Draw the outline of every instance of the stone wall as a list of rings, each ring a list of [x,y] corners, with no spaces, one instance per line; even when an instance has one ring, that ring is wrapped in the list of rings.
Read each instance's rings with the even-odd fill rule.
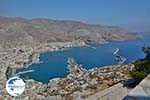
[[[141,81],[140,84],[135,87],[123,100],[150,100],[150,73],[146,78]]]

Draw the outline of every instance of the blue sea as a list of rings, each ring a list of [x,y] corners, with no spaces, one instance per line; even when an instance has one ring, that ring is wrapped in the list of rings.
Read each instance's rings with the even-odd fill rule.
[[[50,79],[60,77],[62,78],[67,76],[68,72],[67,71],[67,61],[69,57],[75,58],[78,64],[82,64],[84,68],[89,69],[93,68],[94,67],[102,67],[104,66],[117,64],[117,62],[115,62],[113,53],[117,47],[118,48],[120,49],[119,54],[122,56],[126,57],[126,64],[130,63],[135,60],[140,58],[144,58],[145,54],[142,51],[142,47],[150,46],[150,36],[146,36],[144,37],[139,39],[122,41],[110,41],[110,42],[106,44],[92,45],[97,49],[95,49],[88,47],[73,47],[63,51],[59,51],[43,53],[40,56],[40,60],[44,62],[40,64],[34,64],[30,66],[27,68],[22,68],[17,70],[17,72],[21,71],[30,70],[34,69],[34,72],[28,73],[21,75],[21,78],[26,77],[45,83],[48,83]]]

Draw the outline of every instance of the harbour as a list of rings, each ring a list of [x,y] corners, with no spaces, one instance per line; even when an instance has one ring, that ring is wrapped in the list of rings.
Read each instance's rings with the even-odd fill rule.
[[[31,65],[27,68],[22,68],[17,70],[17,72],[27,70],[34,70],[34,72],[30,73],[21,74],[20,76],[23,78],[24,77],[28,77],[35,80],[45,83],[48,83],[49,79],[60,77],[61,78],[66,77],[68,74],[66,66],[67,66],[67,59],[71,57],[76,59],[77,62],[81,64],[87,69],[91,69],[94,67],[101,67],[110,65],[114,65],[118,64],[118,62],[118,60],[115,61],[116,58],[115,55],[120,57],[119,60],[121,57],[121,61],[119,64],[123,64],[122,63],[126,64],[130,63],[135,60],[139,58],[143,58],[144,57],[144,53],[141,50],[142,46],[149,46],[150,40],[148,37],[144,37],[144,38],[134,40],[120,41],[111,41],[110,43],[97,45],[95,44],[93,44],[91,45],[97,49],[94,49],[90,47],[85,46],[79,47],[74,47],[68,48],[68,49],[63,51],[59,51],[47,52],[40,54],[39,60],[40,62],[42,61],[44,63],[34,64]],[[118,50],[116,50],[116,48],[120,49]]]

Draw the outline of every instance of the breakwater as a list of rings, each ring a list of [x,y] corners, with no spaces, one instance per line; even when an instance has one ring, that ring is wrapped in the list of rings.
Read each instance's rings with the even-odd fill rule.
[[[17,73],[17,75],[21,75],[22,74],[34,72],[34,70],[28,70],[21,72]]]
[[[115,55],[115,61],[118,61],[118,64],[123,64],[126,60],[127,59],[119,54],[118,53],[120,49],[118,48],[117,47],[113,54]]]

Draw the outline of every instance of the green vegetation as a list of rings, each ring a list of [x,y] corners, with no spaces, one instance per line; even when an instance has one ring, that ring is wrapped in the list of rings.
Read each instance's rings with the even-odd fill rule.
[[[137,80],[141,80],[147,76],[150,72],[150,47],[143,47],[142,50],[146,55],[147,56],[143,59],[139,59],[137,60],[133,63],[135,66],[135,70],[131,71],[132,78],[133,77],[137,79]]]

